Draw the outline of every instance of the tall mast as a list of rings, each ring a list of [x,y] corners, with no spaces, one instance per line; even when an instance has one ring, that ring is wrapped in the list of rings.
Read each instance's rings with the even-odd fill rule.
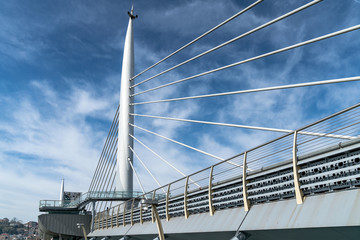
[[[60,206],[63,206],[64,204],[64,178],[61,179],[60,195]]]
[[[124,47],[121,78],[120,99],[119,121],[118,134],[118,141],[117,164],[117,182],[116,191],[133,191],[133,173],[129,161],[133,162],[133,155],[129,147],[133,148],[133,139],[128,135],[133,133],[133,127],[128,124],[133,122],[133,117],[128,113],[133,113],[133,106],[129,104],[133,103],[133,97],[130,97],[134,90],[129,88],[132,84],[133,80],[129,80],[134,76],[134,54],[133,31],[133,21],[137,16],[133,16],[133,6],[130,13],[128,11],[129,19],[128,27],[127,29]]]

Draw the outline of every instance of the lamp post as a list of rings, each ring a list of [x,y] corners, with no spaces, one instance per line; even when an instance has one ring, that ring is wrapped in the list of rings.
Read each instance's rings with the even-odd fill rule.
[[[87,236],[84,224],[82,223],[77,223],[78,228],[82,228],[84,237],[85,240],[87,240]]]

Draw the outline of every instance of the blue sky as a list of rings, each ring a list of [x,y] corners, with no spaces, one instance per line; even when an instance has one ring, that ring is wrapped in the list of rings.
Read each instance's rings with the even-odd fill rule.
[[[16,0],[0,2],[0,217],[15,217],[25,221],[37,219],[39,199],[58,199],[61,177],[65,177],[65,190],[85,192],[89,186],[119,99],[121,65],[125,33],[128,21],[127,11],[131,8],[132,1],[67,1],[61,0],[25,1]],[[151,104],[135,107],[136,113],[288,129],[294,129],[359,102],[359,82],[332,85],[169,103]],[[356,76],[360,74],[360,30],[294,50],[245,64],[210,75],[138,96],[136,102],[186,96]],[[360,2],[353,0],[326,0],[312,7],[195,61],[139,86],[137,92],[225,65],[349,27],[360,24]],[[139,72],[255,1],[233,1],[197,0],[191,1],[135,0],[135,12],[140,16],[134,22],[135,56],[135,73]],[[136,118],[135,124],[222,157],[227,158],[280,135],[274,133],[217,127],[141,118]],[[265,1],[253,9],[137,79],[136,83],[294,9],[310,1]],[[135,134],[157,152],[188,174],[216,162],[215,160],[140,131],[136,129]],[[135,150],[149,166],[163,184],[181,177],[136,143]],[[147,191],[156,185],[140,166],[138,169]]]

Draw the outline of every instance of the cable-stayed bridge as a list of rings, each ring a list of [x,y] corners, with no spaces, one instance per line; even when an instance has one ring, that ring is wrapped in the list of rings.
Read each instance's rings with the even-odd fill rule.
[[[73,236],[82,236],[83,232],[69,229],[76,226],[75,222],[85,225],[88,237],[105,239],[237,239],[358,239],[360,232],[360,130],[360,104],[354,105],[298,129],[282,129],[239,124],[145,114],[137,110],[144,106],[154,104],[165,104],[200,99],[215,98],[268,91],[359,81],[360,77],[356,76],[242,90],[235,90],[217,93],[141,101],[141,95],[155,92],[162,89],[199,78],[207,77],[230,68],[314,44],[320,44],[330,38],[336,38],[359,30],[360,25],[355,25],[274,50],[200,73],[147,89],[141,88],[144,84],[182,66],[205,56],[239,40],[319,4],[326,8],[326,1],[315,0],[288,12],[195,56],[147,78],[140,79],[145,73],[154,71],[156,67],[231,21],[253,9],[264,1],[258,0],[141,72],[134,74],[134,50],[133,25],[137,16],[131,10],[125,41],[122,71],[120,101],[88,192],[65,202],[63,195],[60,200],[40,200],[40,211],[51,213],[39,216],[40,225],[44,234],[62,238]],[[180,122],[192,124],[275,132],[283,135],[226,159],[153,131],[136,123],[133,118]],[[143,132],[166,140],[216,160],[217,163],[191,174],[186,173],[173,161],[158,153],[137,136],[136,132]],[[159,176],[153,173],[137,151],[136,146],[141,146],[182,177],[164,185],[160,183]],[[136,167],[140,165],[158,186],[150,191],[146,190]],[[137,186],[141,191],[134,191],[134,178]],[[66,222],[71,224],[59,229]]]

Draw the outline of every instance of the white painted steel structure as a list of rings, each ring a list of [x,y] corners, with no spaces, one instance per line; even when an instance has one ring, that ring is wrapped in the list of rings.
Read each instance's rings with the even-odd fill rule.
[[[60,199],[59,197],[60,202],[60,206],[63,206],[64,202],[64,179],[61,180],[60,195]]]
[[[132,83],[131,77],[132,78],[134,74],[134,51],[133,28],[133,22],[134,18],[133,9],[129,15],[129,21],[125,40],[123,57],[121,78],[120,101],[120,109],[118,133],[117,169],[118,176],[117,181],[117,191],[133,191],[133,172],[131,166],[133,159],[133,154],[129,147],[133,148],[133,139],[128,135],[133,133],[133,127],[128,124],[133,122],[133,116],[129,115],[129,113],[133,113],[134,109],[132,105],[133,101],[133,97],[129,96],[133,94],[133,89],[129,89]]]

